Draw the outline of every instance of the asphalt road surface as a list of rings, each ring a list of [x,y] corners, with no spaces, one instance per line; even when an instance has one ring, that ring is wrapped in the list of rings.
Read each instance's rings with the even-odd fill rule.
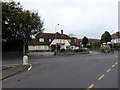
[[[3,80],[3,88],[89,88],[118,88],[118,53],[113,54],[109,53],[110,54],[99,54],[81,55],[62,56],[54,56],[54,58],[50,57],[51,58],[43,58],[41,59],[38,55],[37,57],[33,57],[30,59],[32,64],[32,69],[13,76],[7,79]]]

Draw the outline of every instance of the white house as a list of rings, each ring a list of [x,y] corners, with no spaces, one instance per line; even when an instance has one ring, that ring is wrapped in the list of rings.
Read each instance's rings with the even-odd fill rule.
[[[114,43],[120,44],[120,34],[118,33],[114,33],[113,35],[112,33],[112,38],[111,42]]]
[[[60,45],[60,49],[78,49],[80,46],[80,40],[76,38],[72,38],[65,34],[63,34],[63,30],[61,30],[61,34],[57,32],[58,33],[40,33],[34,38],[30,41],[29,40],[28,46],[28,50],[31,51],[54,51],[56,47],[56,45]]]

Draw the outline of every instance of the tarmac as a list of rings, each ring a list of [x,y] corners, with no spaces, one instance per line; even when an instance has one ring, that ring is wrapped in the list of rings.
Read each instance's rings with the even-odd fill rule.
[[[0,66],[0,80],[3,80],[17,74],[26,70],[30,70],[28,69],[32,66],[30,64],[26,65],[18,64],[14,65],[10,65],[12,66],[6,65],[4,65]],[[89,53],[94,54],[98,54],[101,52],[92,52],[92,51]]]

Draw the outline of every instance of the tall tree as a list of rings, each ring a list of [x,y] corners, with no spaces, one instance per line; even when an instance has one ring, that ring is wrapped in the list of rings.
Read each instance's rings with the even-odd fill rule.
[[[88,43],[88,39],[89,38],[85,37],[82,39],[82,43],[85,47]]]
[[[19,4],[21,3],[17,3],[13,1],[9,1],[11,2],[2,2],[2,9],[3,7],[2,14],[2,19],[3,17],[2,21],[3,29],[2,34],[2,38],[7,40],[14,39],[19,39],[23,40],[24,44],[23,42],[23,55],[25,55],[26,54],[25,47],[27,43],[30,38],[31,35],[41,32],[44,30],[43,27],[43,22],[40,17],[39,17],[37,12],[35,12],[27,10],[23,10],[23,7]]]
[[[76,36],[72,33],[70,33],[69,35],[70,37],[74,37]]]
[[[111,37],[110,33],[107,31],[106,30],[104,34],[102,34],[101,38],[101,42],[104,43],[104,41],[107,45],[107,42],[110,42],[112,38]]]

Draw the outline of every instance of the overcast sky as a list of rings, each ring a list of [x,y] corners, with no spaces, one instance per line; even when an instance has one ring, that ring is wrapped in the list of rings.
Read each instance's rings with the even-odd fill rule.
[[[109,31],[111,35],[113,29],[113,32],[117,32],[118,30],[118,1],[120,0],[13,0],[19,2],[23,5],[24,9],[38,11],[39,15],[44,21],[44,25],[45,31],[43,32],[54,33],[55,31],[55,27],[58,23],[60,25],[58,26],[57,27],[57,32],[60,32],[61,29],[63,29],[65,34],[68,34],[73,33],[76,37],[81,38],[82,38],[85,36],[89,38],[93,38],[100,39],[101,35],[105,32],[103,31]]]

